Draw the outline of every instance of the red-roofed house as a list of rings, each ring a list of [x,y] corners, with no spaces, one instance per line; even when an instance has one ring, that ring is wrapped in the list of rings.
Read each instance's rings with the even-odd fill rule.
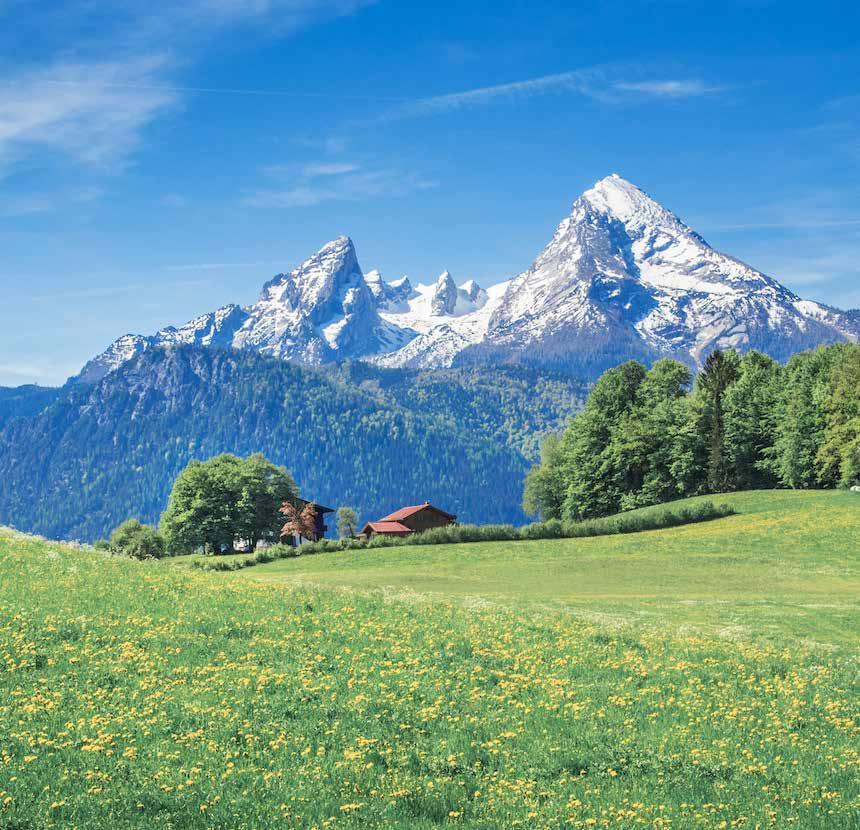
[[[420,505],[411,506],[402,508],[376,521],[367,523],[361,531],[362,536],[386,535],[403,536],[437,527],[445,526],[456,522],[456,516],[448,513],[426,502]]]

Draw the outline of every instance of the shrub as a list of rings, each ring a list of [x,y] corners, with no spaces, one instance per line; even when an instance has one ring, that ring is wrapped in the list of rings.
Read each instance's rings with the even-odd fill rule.
[[[111,535],[108,546],[113,553],[138,559],[161,558],[165,555],[165,546],[164,539],[155,528],[142,524],[138,519],[129,519],[116,528]]]
[[[507,541],[589,537],[639,532],[676,526],[721,518],[734,514],[735,510],[727,505],[715,505],[708,500],[680,507],[658,506],[607,517],[576,522],[565,522],[555,519],[530,524],[520,528],[509,525],[448,525],[403,537],[375,536],[369,539],[347,539],[307,542],[296,548],[279,545],[260,551],[253,557],[232,563],[216,563],[209,567],[215,570],[232,570],[285,558],[348,550],[385,548],[399,546],[429,545],[497,541]]]

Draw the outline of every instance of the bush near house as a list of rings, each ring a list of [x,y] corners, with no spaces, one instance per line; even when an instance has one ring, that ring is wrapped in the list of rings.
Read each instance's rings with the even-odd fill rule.
[[[633,511],[625,514],[581,522],[564,522],[557,520],[538,522],[519,528],[509,525],[447,525],[407,536],[375,536],[368,539],[356,539],[324,540],[295,547],[285,546],[274,546],[243,558],[210,562],[197,560],[192,564],[199,568],[224,571],[236,570],[292,557],[352,550],[475,542],[496,542],[564,538],[580,538],[639,532],[707,521],[733,515],[735,511],[732,506],[705,501],[677,506],[667,505]]]
[[[138,519],[128,519],[115,529],[108,540],[101,540],[96,543],[95,547],[102,550],[106,550],[116,555],[122,555],[137,559],[161,559],[165,554],[165,542],[163,537],[156,528],[143,524]]]

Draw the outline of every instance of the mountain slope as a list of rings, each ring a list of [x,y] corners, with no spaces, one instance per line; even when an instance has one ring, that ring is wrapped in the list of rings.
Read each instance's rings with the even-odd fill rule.
[[[559,427],[579,405],[579,388],[562,378],[536,393],[528,372],[501,371],[483,383],[475,381],[474,372],[451,370],[444,379],[402,370],[381,370],[365,365],[345,366],[334,376],[240,350],[174,346],[149,349],[93,385],[69,385],[51,405],[33,417],[13,419],[0,434],[0,522],[54,537],[95,539],[129,516],[155,521],[164,507],[173,479],[189,460],[228,451],[243,454],[260,451],[292,471],[306,496],[330,505],[354,504],[367,519],[385,514],[402,505],[431,499],[467,521],[521,521],[522,480],[534,454],[536,434]]]
[[[813,345],[860,337],[857,316],[800,299],[776,281],[737,260],[712,249],[699,235],[629,182],[614,174],[599,182],[575,201],[571,215],[560,224],[554,237],[529,270],[512,280],[498,309],[494,312],[483,341],[460,356],[460,361],[519,361],[578,366],[589,377],[624,359],[672,356],[697,368],[715,348],[760,349],[780,360]]]
[[[710,246],[678,218],[632,184],[613,173],[580,196],[549,244],[525,273],[485,290],[470,280],[458,286],[447,270],[434,283],[414,284],[406,278],[387,284],[377,270],[363,274],[351,239],[339,236],[289,274],[280,274],[265,284],[260,300],[248,307],[229,306],[202,316],[178,329],[169,327],[151,336],[125,335],[85,367],[78,379],[91,383],[154,345],[177,343],[236,347],[313,366],[359,358],[390,367],[436,368],[470,364],[527,363],[558,368],[592,381],[600,372],[622,360],[636,358],[649,362],[666,355],[698,368],[715,348],[759,349],[781,360],[800,350],[835,341],[860,338],[860,311],[846,312],[800,298],[768,276]]]
[[[17,417],[31,417],[36,415],[44,409],[61,394],[61,390],[57,388],[31,385],[16,387],[0,387],[0,430],[9,421]]]

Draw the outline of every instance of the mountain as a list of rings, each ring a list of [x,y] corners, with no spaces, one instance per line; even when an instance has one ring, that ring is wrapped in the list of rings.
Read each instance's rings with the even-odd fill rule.
[[[0,387],[0,430],[8,422],[17,417],[32,417],[43,410],[61,394],[61,390],[53,387],[43,387],[35,385],[27,385],[18,387]]]
[[[860,337],[860,312],[844,312],[801,299],[773,279],[735,259],[712,249],[702,238],[638,188],[614,174],[602,180],[576,200],[570,215],[560,224],[552,241],[528,270],[510,282],[481,343],[470,349],[469,359],[485,362],[511,361],[578,366],[589,377],[624,359],[636,358],[649,361],[666,355],[700,368],[708,354],[716,348],[759,349],[782,361],[795,352],[820,344]]]
[[[94,540],[131,515],[153,523],[164,509],[174,477],[192,458],[204,459],[224,451],[244,454],[259,451],[291,470],[306,496],[333,507],[348,504],[358,508],[363,518],[375,518],[405,504],[432,500],[469,522],[521,522],[525,518],[520,507],[524,474],[536,456],[540,435],[560,428],[582,404],[583,387],[567,378],[523,367],[500,368],[492,373],[480,367],[431,371],[387,369],[347,361],[324,372],[248,351],[173,344],[149,347],[94,383],[69,384],[8,421],[0,431],[0,522],[52,537]]]
[[[818,344],[860,338],[860,311],[846,312],[800,298],[768,276],[710,247],[699,235],[637,187],[614,173],[581,195],[549,244],[525,273],[485,290],[470,279],[459,286],[447,270],[435,282],[413,284],[407,277],[388,284],[376,270],[363,274],[351,239],[339,236],[289,274],[280,274],[265,284],[260,300],[245,309],[232,305],[202,316],[177,329],[169,327],[149,336],[125,335],[86,365],[76,380],[93,383],[152,346],[178,343],[236,347],[308,365],[332,364],[347,359],[364,359],[388,367],[434,368],[474,364],[526,363],[557,368],[590,380],[603,370],[629,357],[649,361],[668,355],[697,368],[715,348],[760,349],[779,359]]]

